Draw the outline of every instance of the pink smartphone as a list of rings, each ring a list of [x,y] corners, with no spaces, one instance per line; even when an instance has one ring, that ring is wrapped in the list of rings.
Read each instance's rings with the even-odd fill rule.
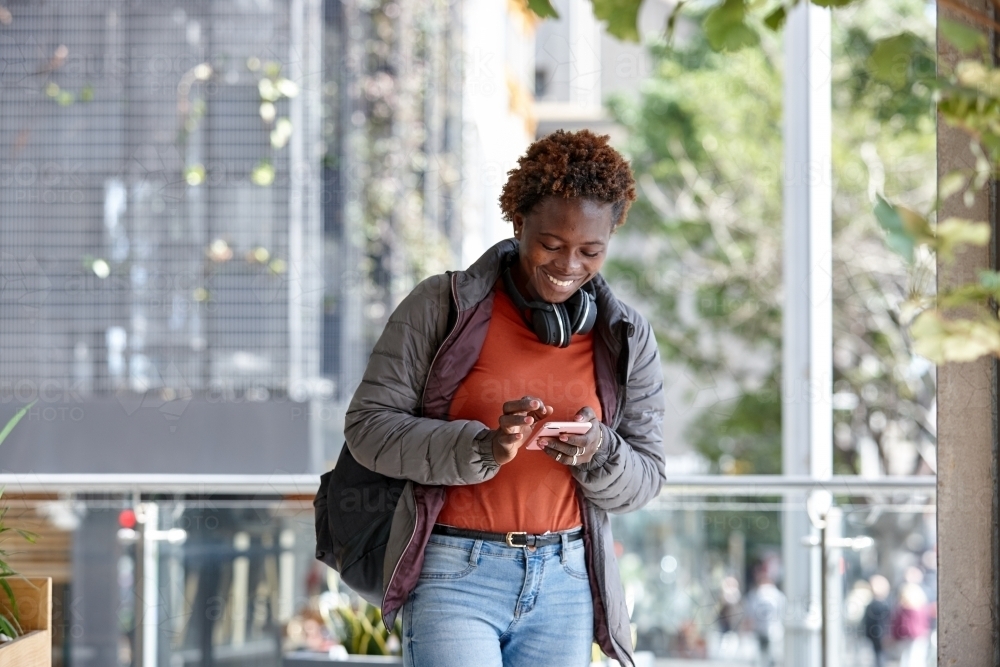
[[[537,441],[539,437],[557,437],[561,434],[585,434],[591,429],[592,423],[588,421],[583,422],[569,421],[543,421],[533,426],[532,430],[529,435],[527,443],[523,448],[528,449],[541,450],[542,448]]]

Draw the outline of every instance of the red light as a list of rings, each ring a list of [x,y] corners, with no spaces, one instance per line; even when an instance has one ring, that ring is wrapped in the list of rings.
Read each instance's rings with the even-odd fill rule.
[[[119,514],[118,520],[121,527],[129,529],[133,529],[136,524],[136,519],[135,512],[131,509],[124,509]]]

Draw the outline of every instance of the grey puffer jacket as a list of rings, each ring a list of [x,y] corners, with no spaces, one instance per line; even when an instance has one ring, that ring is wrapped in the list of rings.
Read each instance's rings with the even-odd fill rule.
[[[394,512],[384,565],[383,617],[390,626],[418,580],[430,531],[445,501],[445,487],[480,483],[493,477],[500,468],[493,456],[488,426],[478,421],[447,419],[452,396],[479,357],[492,313],[494,288],[506,256],[518,248],[511,238],[492,247],[467,270],[433,276],[420,283],[393,312],[375,348],[346,415],[345,433],[349,449],[359,464],[388,477],[408,480]],[[646,319],[616,298],[600,274],[593,279],[599,314],[595,329],[594,362],[605,443],[591,462],[570,468],[577,484],[594,608],[594,638],[605,653],[627,666],[634,665],[629,620],[617,565],[608,515],[637,509],[658,495],[665,478],[662,430],[664,399],[661,365],[653,332]]]

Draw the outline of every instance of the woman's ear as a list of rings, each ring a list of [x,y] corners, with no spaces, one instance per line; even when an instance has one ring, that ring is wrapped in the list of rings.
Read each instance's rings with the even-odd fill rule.
[[[524,222],[523,215],[519,212],[514,214],[513,218],[514,234],[514,238],[520,240],[521,235],[523,228]]]

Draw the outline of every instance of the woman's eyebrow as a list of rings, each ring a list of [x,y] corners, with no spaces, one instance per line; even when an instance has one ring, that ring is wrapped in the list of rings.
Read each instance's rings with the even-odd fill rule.
[[[548,232],[539,232],[537,236],[546,236],[551,237],[561,242],[566,243],[567,241],[558,235],[554,233]],[[584,241],[579,245],[599,245],[604,246],[606,242],[599,240],[593,240],[591,241]]]

